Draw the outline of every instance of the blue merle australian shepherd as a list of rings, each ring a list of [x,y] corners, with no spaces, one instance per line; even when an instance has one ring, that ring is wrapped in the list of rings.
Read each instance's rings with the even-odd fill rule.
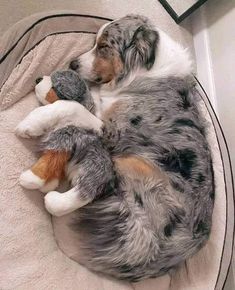
[[[62,195],[54,191],[47,194],[45,198],[46,207],[53,215],[61,215],[78,209],[74,214],[73,230],[80,232],[78,236],[81,245],[80,262],[90,269],[122,279],[133,281],[160,276],[171,270],[201,249],[208,239],[210,233],[214,200],[214,184],[211,154],[205,135],[205,125],[199,114],[198,105],[198,97],[192,75],[192,63],[187,51],[150,23],[147,18],[135,15],[128,16],[104,25],[99,31],[93,48],[70,63],[70,68],[80,74],[91,86],[91,93],[95,109],[93,114],[80,105],[78,108],[67,101],[58,101],[51,105],[57,110],[56,117],[63,116],[71,110],[77,113],[70,115],[82,121],[79,128],[70,124],[66,129],[70,136],[65,143],[60,142],[63,130],[56,131],[44,143],[45,149],[63,149],[72,153],[67,170],[68,177],[72,182],[73,188]],[[89,129],[80,126],[87,122]]]

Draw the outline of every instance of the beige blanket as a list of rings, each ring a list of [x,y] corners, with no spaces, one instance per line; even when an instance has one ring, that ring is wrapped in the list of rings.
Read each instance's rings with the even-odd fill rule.
[[[66,221],[70,216],[52,219],[44,208],[42,194],[36,191],[30,191],[23,189],[19,186],[18,179],[20,173],[31,165],[36,158],[34,147],[36,141],[27,141],[19,139],[14,135],[14,128],[32,109],[38,106],[33,93],[34,81],[39,76],[49,74],[54,70],[62,68],[74,57],[90,48],[94,40],[94,36],[90,34],[76,33],[68,33],[49,36],[26,55],[23,60],[12,72],[2,88],[0,98],[3,109],[7,107],[9,108],[1,112],[0,119],[0,211],[1,215],[0,224],[0,289],[55,289],[62,290],[66,289],[75,290],[124,290],[128,289],[145,290],[163,290],[167,289],[194,290],[211,290],[215,288],[221,260],[225,235],[226,213],[227,215],[225,188],[221,158],[215,133],[210,117],[202,101],[201,107],[202,115],[208,120],[211,126],[208,131],[208,139],[212,148],[216,183],[216,196],[212,232],[209,242],[198,254],[188,261],[171,277],[167,276],[134,284],[125,283],[103,277],[89,271],[71,259],[77,250],[75,237],[66,225]],[[218,285],[216,289],[221,289]]]

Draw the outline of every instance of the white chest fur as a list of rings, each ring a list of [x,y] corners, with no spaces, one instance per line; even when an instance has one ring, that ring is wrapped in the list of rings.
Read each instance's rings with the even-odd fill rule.
[[[104,112],[108,110],[114,103],[120,99],[120,96],[116,95],[116,94],[111,92],[107,93],[102,93],[102,91],[96,90],[92,90],[92,97],[93,97],[96,108],[96,116],[101,119]]]
[[[109,108],[120,98],[116,97],[112,97],[108,96],[110,97],[105,96],[107,97],[102,97],[101,100],[101,116],[105,111],[109,110]]]

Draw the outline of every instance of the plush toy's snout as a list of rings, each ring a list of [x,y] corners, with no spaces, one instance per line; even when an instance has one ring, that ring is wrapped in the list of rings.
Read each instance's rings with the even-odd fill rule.
[[[35,82],[36,82],[35,90],[36,96],[40,103],[44,105],[51,103],[59,99],[54,91],[52,87],[52,81],[50,76],[45,76],[37,78]]]

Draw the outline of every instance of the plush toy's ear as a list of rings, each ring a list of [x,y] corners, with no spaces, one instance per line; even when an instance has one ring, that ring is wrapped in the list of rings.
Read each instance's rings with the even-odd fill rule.
[[[59,100],[59,98],[56,93],[54,89],[52,87],[47,94],[45,100],[49,103],[53,103],[58,100]]]
[[[54,73],[51,75],[51,79],[53,86],[53,88],[59,99],[70,100],[78,101],[79,102],[83,102],[85,97],[88,90],[88,88],[85,83],[79,76],[76,72],[71,70],[66,70],[68,71],[58,71]]]
[[[126,65],[130,68],[137,67],[145,67],[148,71],[153,66],[155,59],[156,50],[159,38],[159,36],[158,32],[153,30],[147,26],[143,25],[142,24],[135,32],[131,41],[129,45],[126,49],[125,52],[125,57],[124,55]]]

